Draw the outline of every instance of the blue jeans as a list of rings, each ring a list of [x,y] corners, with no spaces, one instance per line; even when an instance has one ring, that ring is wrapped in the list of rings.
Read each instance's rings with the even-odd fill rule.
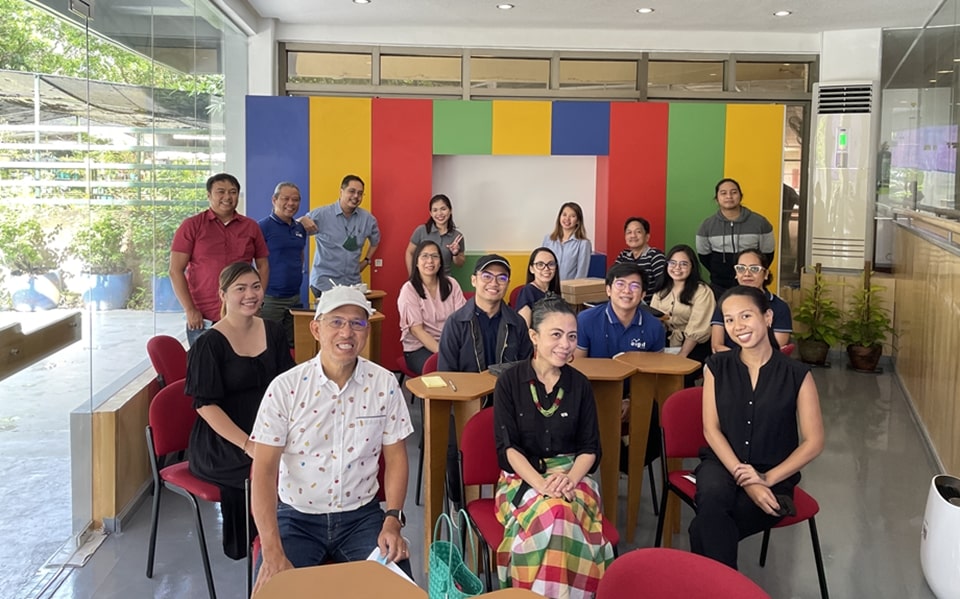
[[[192,347],[200,336],[200,335],[211,328],[213,324],[210,320],[204,319],[203,322],[203,328],[199,329],[191,329],[188,327],[186,327],[186,332],[188,347]]]
[[[353,511],[325,514],[309,514],[301,512],[279,501],[277,512],[278,528],[284,552],[291,563],[296,568],[320,565],[329,562],[336,563],[365,560],[377,545],[377,540],[385,517],[378,501],[375,500]],[[409,559],[396,564],[413,579]],[[263,556],[256,565],[257,572]]]

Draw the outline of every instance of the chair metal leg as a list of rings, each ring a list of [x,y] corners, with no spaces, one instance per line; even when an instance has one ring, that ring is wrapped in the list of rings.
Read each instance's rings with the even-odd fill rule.
[[[210,599],[216,599],[216,595],[214,587],[214,583],[206,545],[199,504],[194,496],[188,494],[187,498],[192,505],[194,512],[197,531],[197,536],[201,551],[201,555]]]
[[[809,526],[817,570],[820,589],[822,599],[829,599],[829,596],[822,557],[820,542],[814,517],[809,518]]]
[[[766,559],[771,531],[769,528],[764,531],[762,540],[761,553],[759,563],[761,567],[765,566]]]
[[[665,483],[663,491],[661,495],[661,502],[658,517],[654,543],[654,547],[661,547],[667,509],[668,496],[670,492],[669,486]]]
[[[659,515],[658,508],[658,497],[655,477],[654,476],[654,470],[651,462],[650,464],[647,465],[648,473],[648,477],[650,482],[651,496],[653,507],[653,511],[654,515]]]
[[[150,536],[149,540],[146,573],[146,578],[152,578],[154,565],[156,542],[158,527],[158,523],[160,503],[160,498],[162,491],[162,485],[153,484],[154,491],[152,503],[151,522]]]

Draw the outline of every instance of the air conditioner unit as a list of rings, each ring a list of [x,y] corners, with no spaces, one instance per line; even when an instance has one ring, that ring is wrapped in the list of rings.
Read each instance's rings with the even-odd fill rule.
[[[809,190],[807,264],[821,263],[825,268],[858,270],[863,268],[864,260],[872,258],[876,185],[875,180],[876,151],[879,135],[878,82],[852,83],[824,83],[814,84],[814,126],[812,132]]]

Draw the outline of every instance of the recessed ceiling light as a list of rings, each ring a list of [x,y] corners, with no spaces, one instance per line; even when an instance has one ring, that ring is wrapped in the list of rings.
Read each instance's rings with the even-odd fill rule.
[[[792,11],[785,10],[776,11],[776,12],[772,14],[777,17],[783,17],[788,16],[792,14]]]
[[[931,79],[930,81],[929,79],[929,83],[934,84],[935,84],[937,83],[937,79]]]
[[[503,3],[497,5],[497,8],[503,10],[509,10],[515,7],[513,4]]]
[[[960,63],[960,58],[954,58],[953,61],[955,63]]]
[[[368,4],[372,1],[370,0],[353,0],[353,3],[360,4]]]
[[[640,14],[649,14],[654,12],[654,8],[639,8],[635,11]]]
[[[937,73],[940,74],[951,74],[954,72],[951,70],[938,70]]]

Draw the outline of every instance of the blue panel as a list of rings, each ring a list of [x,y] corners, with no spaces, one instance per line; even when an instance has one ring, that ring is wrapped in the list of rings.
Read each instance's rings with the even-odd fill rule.
[[[602,156],[609,155],[610,122],[610,104],[606,102],[580,102],[554,101],[552,108],[552,155],[569,155]]]
[[[282,181],[290,181],[296,183],[302,193],[301,212],[305,213],[309,207],[310,190],[309,155],[309,118],[308,97],[246,96],[246,181],[242,182],[246,203],[245,215],[260,221],[272,211],[271,198],[276,184]]]
[[[258,221],[272,212],[271,198],[277,182],[288,181],[295,183],[301,191],[301,214],[306,214],[310,205],[309,137],[309,99],[305,97],[246,96],[246,181],[241,182],[246,200],[245,214]],[[308,279],[305,275],[301,295],[306,299]]]
[[[591,278],[605,278],[606,272],[606,254],[598,253],[593,253],[590,259],[587,276]]]

